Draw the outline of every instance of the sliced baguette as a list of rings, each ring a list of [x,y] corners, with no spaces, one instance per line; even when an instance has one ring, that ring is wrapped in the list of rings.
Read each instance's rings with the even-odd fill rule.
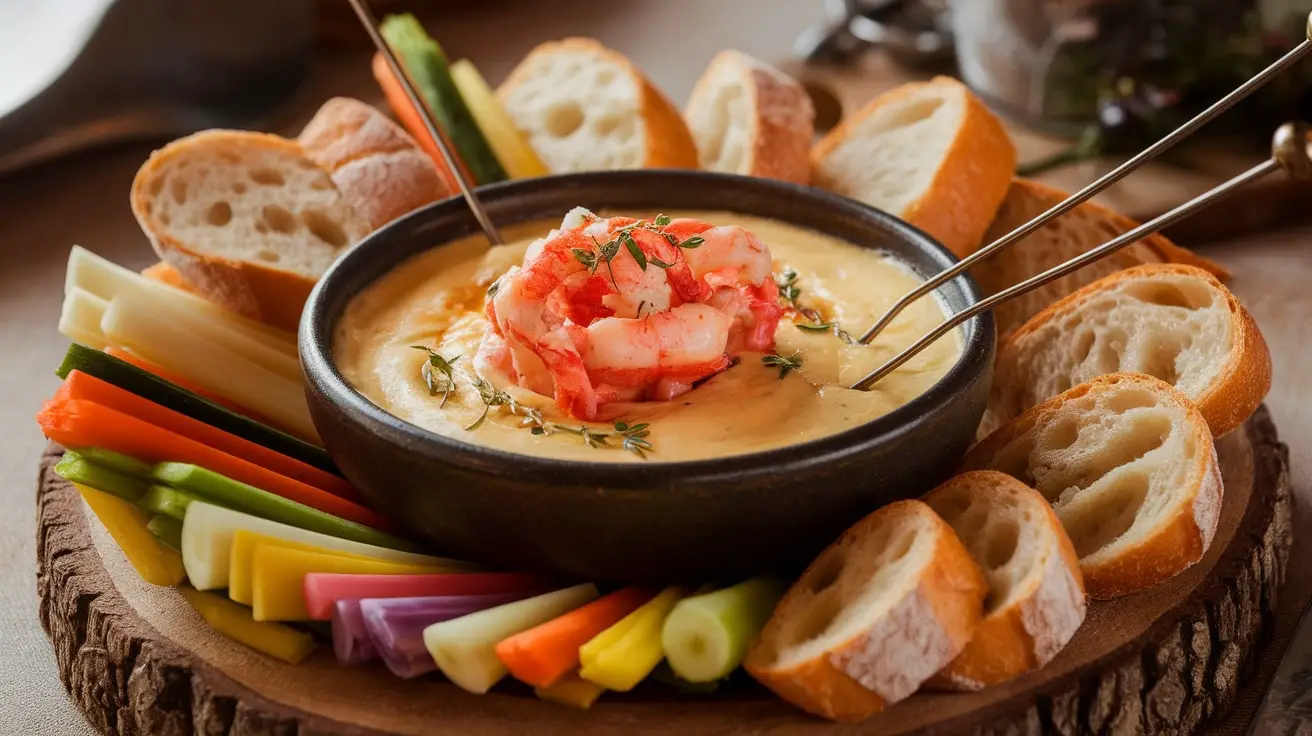
[[[904,84],[878,97],[833,130],[812,149],[812,183],[893,214],[932,235],[958,256],[974,253],[1008,191],[1016,163],[1016,150],[998,119],[960,82],[943,76],[928,82]]]
[[[837,721],[858,721],[913,693],[926,680],[949,663],[964,648],[980,621],[987,585],[982,574],[951,528],[921,501],[899,501],[878,510],[854,525],[818,557],[784,596],[746,658],[745,667],[752,676],[786,700],[811,713]]]
[[[172,266],[203,296],[240,314],[294,332],[305,301],[318,278],[337,257],[371,230],[338,190],[327,173],[305,154],[298,143],[275,136],[251,132],[212,130],[180,139],[155,152],[136,174],[131,191],[131,208],[159,257]]]
[[[939,689],[975,691],[1011,679],[1046,664],[1071,640],[1086,616],[1087,605],[1079,561],[1063,526],[1043,496],[1006,474],[988,470],[967,472],[951,479],[926,495],[922,500],[951,525],[985,575],[989,585],[983,620],[964,650],[926,684]]]
[[[1236,428],[1252,414],[1271,387],[1271,353],[1254,321],[1232,293],[1208,272],[1188,265],[1154,264],[1128,269],[1100,279],[1042,311],[1009,336],[999,348],[990,403],[980,430],[987,433],[1038,403],[1097,376],[1119,371],[1150,374],[1173,385],[1197,405],[1216,438]]]
[[[684,112],[684,118],[695,141],[702,169],[808,184],[810,179],[809,151],[814,137],[814,109],[809,96],[798,82],[772,66],[736,50],[726,50],[715,56],[695,86]]]
[[[677,108],[625,56],[589,38],[570,38],[539,45],[515,68],[497,92],[509,116],[545,164],[553,172],[640,168],[697,168],[698,158],[694,142]]]
[[[1136,227],[1137,223],[1094,203],[1085,203],[1063,216],[1055,219],[1020,241],[974,266],[970,271],[987,294],[994,294],[1041,272],[1058,265]],[[1001,305],[994,311],[999,336],[1005,336],[1052,303],[1098,279],[1120,270],[1148,263],[1181,262],[1203,267],[1224,279],[1227,274],[1223,268],[1174,244],[1160,234],[1152,234],[1117,252]],[[1015,179],[983,240],[990,244],[1040,215],[1067,198],[1067,193],[1030,180]]]
[[[1052,503],[1079,556],[1086,587],[1092,598],[1109,599],[1155,585],[1197,562],[1211,543],[1219,518],[1222,496],[1221,479],[1211,432],[1203,416],[1185,395],[1161,380],[1143,374],[1119,373],[1093,379],[1030,409],[977,444],[962,461],[962,470],[991,469],[1001,471],[1038,490]]]
[[[327,100],[297,139],[307,155],[328,172],[337,188],[372,228],[376,229],[413,210],[452,195],[433,162],[408,133],[372,106],[355,99],[338,97]]]

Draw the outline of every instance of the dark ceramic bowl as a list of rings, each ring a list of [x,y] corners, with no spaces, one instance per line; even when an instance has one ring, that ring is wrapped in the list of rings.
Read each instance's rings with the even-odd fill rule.
[[[803,564],[861,516],[891,501],[919,495],[947,477],[973,437],[986,402],[996,344],[992,314],[982,314],[963,325],[964,349],[958,362],[930,390],[896,411],[853,429],[804,444],[713,460],[619,464],[550,460],[484,448],[434,434],[387,413],[348,385],[331,361],[331,336],[349,300],[407,258],[479,230],[464,202],[455,198],[419,210],[380,229],[339,260],[316,286],[308,302],[299,337],[311,415],[324,443],[343,472],[377,508],[443,553],[498,567],[546,572],[578,579],[654,583],[725,579]],[[925,276],[952,265],[954,256],[928,236],[893,217],[849,199],[809,188],[745,177],[678,171],[633,171],[565,175],[484,187],[479,193],[494,222],[504,225],[533,219],[558,219],[573,206],[643,211],[724,210],[779,220],[897,255]],[[953,311],[964,309],[981,298],[974,281],[959,277],[940,291]]]

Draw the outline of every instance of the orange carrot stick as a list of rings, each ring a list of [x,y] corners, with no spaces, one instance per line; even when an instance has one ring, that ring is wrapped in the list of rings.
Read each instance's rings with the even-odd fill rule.
[[[547,687],[579,666],[579,650],[581,646],[644,604],[654,596],[655,591],[630,586],[610,594],[562,616],[503,640],[495,648],[496,655],[514,677],[534,687]]]
[[[105,347],[104,353],[124,361],[173,383],[180,387],[242,415],[257,419],[252,412],[228,400],[218,396],[188,381],[184,378],[157,365],[133,353],[114,346]]]
[[[67,447],[94,447],[121,453],[149,463],[172,461],[193,464],[315,509],[383,531],[394,531],[394,526],[378,513],[344,499],[137,418],[90,401],[74,399],[48,402],[36,417],[47,437]]]
[[[68,375],[56,398],[89,401],[131,416],[290,478],[358,503],[363,500],[358,491],[346,480],[260,445],[161,406],[114,385],[74,369]]]
[[[402,124],[411,134],[419,145],[433,160],[449,192],[459,192],[459,186],[456,179],[446,164],[441,152],[428,130],[419,111],[413,106],[403,86],[393,73],[389,65],[380,53],[375,53],[371,64],[374,77],[381,88],[388,103]],[[467,181],[474,181],[465,165],[457,159]],[[455,149],[445,137],[447,141],[447,149],[455,154]]]

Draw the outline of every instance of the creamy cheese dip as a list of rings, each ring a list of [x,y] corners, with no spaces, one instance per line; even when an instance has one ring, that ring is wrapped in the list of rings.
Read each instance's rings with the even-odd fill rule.
[[[535,436],[504,408],[494,406],[478,429],[469,430],[486,408],[472,382],[472,362],[487,324],[482,311],[487,287],[511,266],[519,264],[529,244],[560,224],[558,219],[503,229],[509,244],[490,248],[482,237],[466,238],[411,258],[353,299],[336,328],[332,347],[334,362],[348,381],[374,403],[394,415],[433,432],[465,442],[528,455],[595,462],[643,462],[638,456],[621,450],[590,447],[578,435],[561,432]],[[962,348],[959,331],[950,332],[868,391],[852,391],[848,386],[945,319],[941,303],[926,297],[905,310],[870,346],[850,346],[830,332],[803,331],[785,316],[775,333],[779,356],[800,355],[802,366],[781,379],[779,370],[762,364],[760,353],[742,353],[738,363],[673,401],[607,404],[607,413],[631,424],[648,422],[653,450],[647,461],[688,461],[749,453],[809,441],[856,427],[907,403],[938,381],[956,361]],[[718,225],[740,225],[768,245],[778,271],[788,267],[798,272],[799,301],[857,335],[921,280],[896,258],[781,222],[722,212],[671,212],[670,216],[695,218]],[[455,362],[457,387],[442,407],[440,396],[432,396],[420,370],[427,357],[415,345],[427,346]],[[513,386],[497,385],[523,405],[539,408],[548,422],[579,428],[580,422],[559,412],[553,399]],[[614,432],[610,423],[594,423],[596,432]]]

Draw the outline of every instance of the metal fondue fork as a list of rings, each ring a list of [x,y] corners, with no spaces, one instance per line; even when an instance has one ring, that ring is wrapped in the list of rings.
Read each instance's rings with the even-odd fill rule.
[[[456,157],[451,150],[432,114],[415,87],[410,77],[380,32],[377,19],[372,13],[365,0],[348,0],[373,42],[388,64],[392,72],[400,82],[410,102],[419,113],[428,132],[440,151],[447,167],[457,181],[460,191],[487,238],[493,245],[502,245],[504,241],[474,191]]]
[[[974,316],[1076,270],[1118,250],[1215,202],[1246,184],[1282,168],[1297,179],[1312,178],[1312,165],[1307,148],[1307,130],[1304,125],[1287,123],[1275,133],[1272,148],[1272,158],[1154,219],[1071,260],[1030,278],[955,314],[907,348],[853,384],[854,389],[865,390],[898,368],[940,337]],[[1312,50],[1312,14],[1308,16],[1306,40],[1229,94],[1151,146],[1047,211],[920,285],[899,299],[857,341],[867,345],[910,305],[980,261],[1014,244],[1052,220],[1068,212],[1134,171],[1227,110]]]

